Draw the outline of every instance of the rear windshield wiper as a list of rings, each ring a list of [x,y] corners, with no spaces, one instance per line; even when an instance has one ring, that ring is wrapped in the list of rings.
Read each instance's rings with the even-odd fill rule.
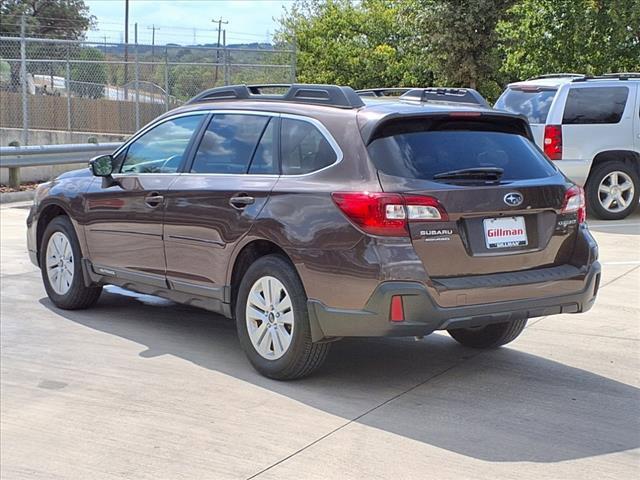
[[[433,176],[433,180],[446,179],[477,180],[496,181],[500,180],[504,172],[503,168],[495,167],[477,167],[475,168],[471,168],[455,170],[440,173]]]

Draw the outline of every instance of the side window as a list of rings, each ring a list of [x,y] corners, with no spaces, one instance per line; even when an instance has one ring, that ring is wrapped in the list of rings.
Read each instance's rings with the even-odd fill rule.
[[[336,153],[322,133],[311,123],[299,120],[283,118],[281,125],[281,150],[282,174],[303,174],[312,172],[333,164],[337,158]]]
[[[192,115],[178,118],[164,122],[146,133],[129,145],[121,169],[121,173],[175,173],[179,167],[191,138],[204,117],[203,115]]]
[[[627,87],[592,87],[590,88],[572,88],[569,92],[563,117],[563,124],[612,124],[617,123],[621,120],[625,107],[629,91]]]
[[[275,152],[275,137],[276,129],[275,127],[276,123],[273,118],[268,124],[263,133],[259,143],[252,158],[248,173],[251,174],[270,174],[277,173],[277,168]]]
[[[191,171],[193,173],[217,173],[242,174],[247,172],[252,156],[270,118],[266,116],[235,114],[220,114],[214,116],[206,130],[197,151]]]

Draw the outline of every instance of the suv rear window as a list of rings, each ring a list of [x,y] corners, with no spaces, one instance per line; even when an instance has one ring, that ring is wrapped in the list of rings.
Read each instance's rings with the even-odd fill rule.
[[[367,148],[370,157],[377,168],[386,174],[406,178],[432,180],[436,174],[462,169],[485,167],[497,167],[503,169],[502,181],[508,181],[548,177],[554,174],[556,170],[531,141],[520,135],[495,131],[457,130],[409,131],[375,139]]]
[[[519,114],[525,115],[531,124],[545,124],[551,105],[556,93],[556,89],[537,89],[527,90],[523,89],[509,88],[502,95],[495,104],[495,108]]]
[[[569,91],[562,122],[564,124],[605,124],[618,123],[621,119],[625,108],[628,95],[628,88],[624,87],[592,87],[588,88],[573,88]]]

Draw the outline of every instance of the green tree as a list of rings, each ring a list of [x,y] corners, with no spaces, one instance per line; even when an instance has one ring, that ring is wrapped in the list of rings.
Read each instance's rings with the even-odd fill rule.
[[[346,0],[297,0],[280,20],[280,27],[276,34],[277,46],[281,47],[295,45],[297,52],[297,79],[302,82],[343,84],[357,88],[411,85],[424,83],[425,79],[430,79],[429,71],[424,68],[424,62],[411,47],[409,40],[411,33],[399,20],[402,2],[389,0],[363,0],[357,3]]]
[[[33,36],[64,39],[77,39],[82,38],[85,32],[94,25],[95,18],[89,14],[89,9],[82,0],[0,0],[0,34],[13,36],[20,35],[21,27],[20,17],[24,14],[26,22],[26,32],[28,36]]]
[[[108,81],[106,67],[104,63],[86,63],[74,62],[70,72],[71,76],[71,90],[77,95],[96,99],[104,96],[104,91],[105,85]],[[83,61],[105,61],[104,55],[98,48],[84,48],[79,51],[77,59]]]
[[[495,27],[515,1],[509,0],[414,0],[405,7],[405,17],[412,26],[416,34],[414,41],[424,57],[428,59],[428,64],[434,73],[435,83],[439,85],[468,87],[480,89],[485,95],[494,96],[498,88],[495,72],[499,69],[498,38]]]
[[[540,74],[558,72],[575,72],[589,74],[640,70],[640,3],[636,0],[521,0],[509,11],[509,15],[498,27],[505,61],[501,70],[512,80],[521,79]]]
[[[89,14],[89,9],[82,0],[0,0],[0,35],[7,36],[19,36],[21,32],[21,19],[24,15],[26,36],[62,39],[82,39],[86,31],[94,25],[95,18]],[[27,49],[27,58],[62,58],[69,53],[69,47],[53,44],[33,44],[29,43]],[[20,50],[19,42],[5,41],[2,47],[3,54],[8,58],[19,58]],[[51,76],[62,73],[55,69],[52,64],[30,64],[30,73],[45,73]],[[19,88],[19,62],[11,62],[11,88],[15,89]]]

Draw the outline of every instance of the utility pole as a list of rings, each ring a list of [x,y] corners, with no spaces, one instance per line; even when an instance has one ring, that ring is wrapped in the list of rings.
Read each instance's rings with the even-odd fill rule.
[[[151,57],[152,64],[151,68],[152,70],[152,74],[154,73],[155,69],[155,34],[156,30],[160,30],[160,28],[155,26],[155,24],[154,23],[151,27],[147,27],[147,29],[152,30],[152,59]]]
[[[125,0],[125,24],[124,39],[125,43],[124,50],[124,63],[125,61],[124,70],[124,100],[128,102],[128,89],[127,85],[128,81],[128,36],[129,14],[129,0]]]
[[[217,23],[218,25],[217,47],[216,52],[216,61],[214,81],[214,85],[218,84],[217,83],[218,77],[218,66],[220,57],[220,53],[222,24],[228,24],[228,21],[223,21],[221,16],[218,20],[213,19],[212,22]]]

